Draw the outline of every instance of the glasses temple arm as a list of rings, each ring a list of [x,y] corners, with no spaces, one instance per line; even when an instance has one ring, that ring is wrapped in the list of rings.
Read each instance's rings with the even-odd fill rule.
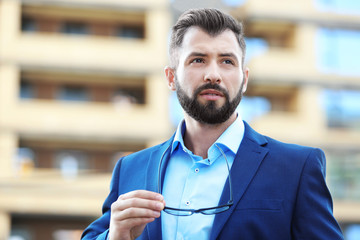
[[[228,173],[229,184],[230,192],[230,200],[232,204],[233,200],[232,184],[230,170],[229,164],[226,156],[222,149],[216,144],[214,144],[220,151],[224,157],[227,165]]]
[[[168,150],[170,148],[171,144],[170,144],[162,154],[162,155],[159,162],[158,171],[158,193],[162,194],[161,183],[161,167],[163,159],[165,154]]]

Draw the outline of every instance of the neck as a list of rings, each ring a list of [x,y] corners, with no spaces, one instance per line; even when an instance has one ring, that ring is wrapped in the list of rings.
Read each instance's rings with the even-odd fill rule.
[[[184,137],[184,143],[186,147],[190,150],[196,155],[203,157],[205,159],[208,157],[207,154],[209,148],[221,135],[236,119],[236,113],[234,113],[228,120],[222,123],[218,124],[208,124],[200,123],[189,116],[185,114],[186,130]]]

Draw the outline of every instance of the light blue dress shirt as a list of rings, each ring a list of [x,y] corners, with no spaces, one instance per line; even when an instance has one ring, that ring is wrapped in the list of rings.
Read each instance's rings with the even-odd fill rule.
[[[183,140],[183,135],[185,132],[186,126],[184,120],[179,124],[174,139],[171,150],[171,157],[166,170],[162,192],[166,203],[167,207],[197,209],[218,206],[221,195],[226,181],[228,177],[228,171],[226,161],[220,151],[215,145],[216,144],[223,150],[227,158],[230,168],[234,160],[237,151],[241,143],[244,133],[244,125],[239,114],[237,118],[225,131],[208,150],[208,159],[203,159],[202,157],[195,155],[185,147]],[[175,240],[192,239],[202,240],[209,239],[215,215],[194,214],[190,216],[175,216],[162,212],[162,227],[163,239],[168,240]]]

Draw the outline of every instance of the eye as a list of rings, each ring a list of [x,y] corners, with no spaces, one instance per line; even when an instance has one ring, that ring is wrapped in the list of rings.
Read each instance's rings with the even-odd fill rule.
[[[200,58],[196,58],[192,60],[191,63],[203,63],[204,61],[204,59]]]
[[[228,64],[234,65],[234,62],[233,61],[229,59],[225,59],[223,62],[223,63]]]

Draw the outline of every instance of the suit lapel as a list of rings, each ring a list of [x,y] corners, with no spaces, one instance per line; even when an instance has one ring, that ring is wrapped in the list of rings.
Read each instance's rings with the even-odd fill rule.
[[[172,138],[166,142],[158,148],[150,155],[147,168],[146,184],[146,189],[150,191],[158,192],[158,173],[160,160],[163,155],[163,159],[161,165],[161,177],[160,181],[162,186],[165,171],[169,158],[170,154],[169,148],[171,145],[173,138]],[[147,227],[146,227],[148,235],[148,239],[153,240],[161,240],[162,238],[161,221],[161,217],[156,219],[151,223],[147,224]]]
[[[214,221],[211,235],[210,239],[216,239],[224,225],[234,210],[238,202],[239,202],[251,181],[255,175],[262,161],[266,155],[268,151],[268,149],[261,146],[266,144],[266,139],[261,135],[257,133],[253,130],[245,123],[245,132],[244,137],[234,160],[231,170],[232,185],[233,191],[234,204],[228,211],[216,215]],[[221,204],[225,204],[229,199],[229,184],[227,180],[220,201]]]

